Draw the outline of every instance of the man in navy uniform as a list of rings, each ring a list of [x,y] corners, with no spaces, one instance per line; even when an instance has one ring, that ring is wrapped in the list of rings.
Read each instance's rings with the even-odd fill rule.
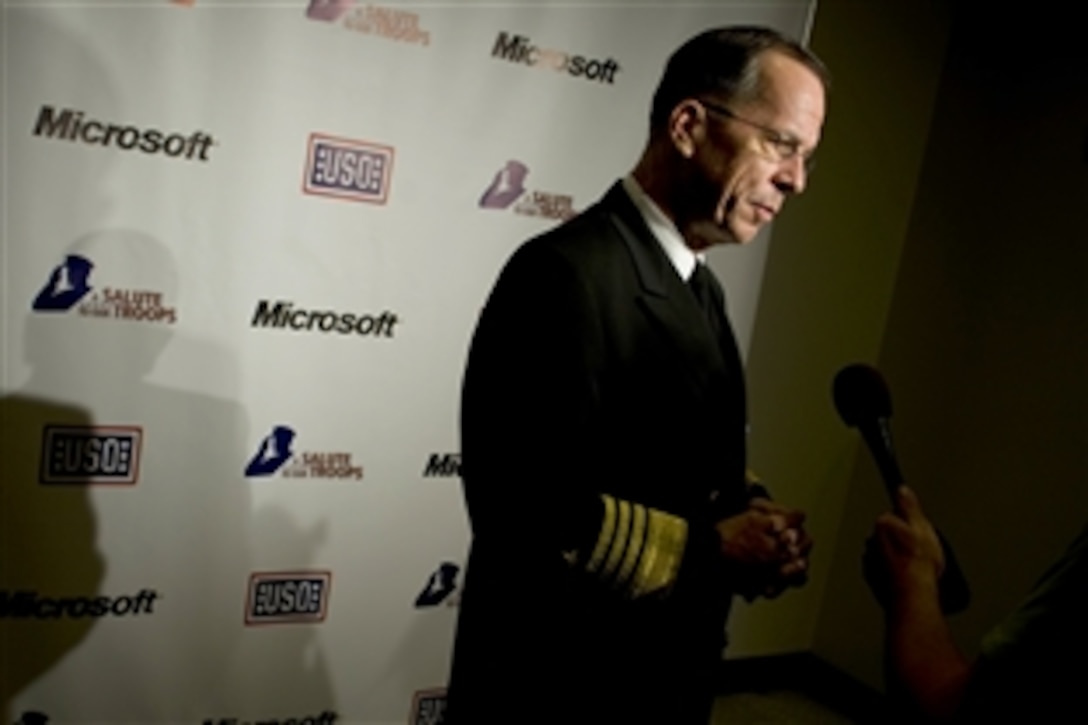
[[[648,143],[634,170],[578,217],[520,247],[505,266],[482,312],[469,353],[462,398],[462,476],[473,537],[452,664],[447,721],[459,725],[507,722],[706,724],[715,692],[713,678],[724,647],[724,626],[732,596],[773,596],[805,579],[810,541],[802,528],[803,514],[773,502],[748,471],[745,457],[747,417],[743,371],[718,282],[703,264],[703,253],[714,244],[744,244],[777,215],[787,198],[804,190],[810,158],[821,137],[827,80],[823,66],[808,50],[770,29],[748,27],[707,30],[672,54],[653,100]]]

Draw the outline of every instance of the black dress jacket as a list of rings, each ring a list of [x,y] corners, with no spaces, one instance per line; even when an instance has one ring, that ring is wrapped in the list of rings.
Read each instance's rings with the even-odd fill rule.
[[[741,365],[717,281],[712,283],[714,310],[709,319],[654,238],[621,183],[616,183],[603,199],[567,223],[522,245],[506,264],[484,308],[472,341],[464,380],[461,417],[463,486],[473,535],[452,662],[447,721],[459,725],[491,723],[706,723],[713,693],[712,678],[724,644],[724,626],[732,594],[727,574],[718,560],[714,521],[745,509],[750,494],[745,482],[746,403]]]

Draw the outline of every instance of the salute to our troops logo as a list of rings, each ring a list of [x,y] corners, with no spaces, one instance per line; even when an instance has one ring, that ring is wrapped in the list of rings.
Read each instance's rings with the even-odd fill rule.
[[[32,303],[32,310],[41,313],[61,313],[76,310],[79,315],[102,318],[122,319],[161,324],[174,324],[177,320],[177,310],[165,301],[163,292],[148,289],[105,287],[97,290],[91,283],[91,276],[96,264],[88,257],[78,254],[69,254],[62,263],[54,268]]]
[[[496,176],[480,198],[479,207],[486,209],[507,209],[513,205],[513,211],[521,215],[542,217],[549,219],[566,220],[576,215],[572,196],[534,190],[529,192],[525,186],[525,179],[529,172],[528,167],[520,161],[511,160],[494,175]]]
[[[363,466],[354,464],[352,453],[337,451],[305,451],[297,455],[293,450],[296,433],[294,429],[285,425],[276,425],[260,444],[257,451],[246,465],[245,472],[246,477],[264,477],[281,476],[287,478],[358,480],[363,479]]]
[[[356,0],[311,0],[305,14],[309,19],[334,23],[342,21],[343,27],[367,35],[372,35],[398,42],[428,46],[431,38],[430,32],[421,27],[419,14],[406,10],[367,3],[364,7],[357,4]]]
[[[444,602],[449,606],[456,606],[459,602],[458,597],[450,597],[457,589],[456,579],[460,569],[459,565],[449,562],[443,562],[431,575],[424,588],[419,594],[415,602],[415,608],[425,608],[434,607]]]

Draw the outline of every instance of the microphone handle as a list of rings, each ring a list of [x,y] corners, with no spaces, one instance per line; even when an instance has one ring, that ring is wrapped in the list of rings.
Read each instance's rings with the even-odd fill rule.
[[[860,425],[859,430],[879,470],[891,503],[895,506],[897,489],[905,482],[892,445],[891,430],[886,418],[880,418],[872,425]],[[934,527],[942,548],[945,565],[938,583],[938,591],[941,610],[946,614],[956,614],[962,612],[969,606],[971,595],[966,579],[950,544],[940,530]]]
[[[890,500],[894,507],[896,498],[896,491],[905,481],[898,463],[892,443],[891,432],[887,418],[879,418],[869,423],[859,424],[858,429],[862,436],[880,473]]]
[[[970,603],[971,595],[967,581],[951,546],[940,530],[934,528],[942,546],[945,563],[944,569],[938,581],[938,592],[941,609],[945,614],[957,614],[967,609]]]

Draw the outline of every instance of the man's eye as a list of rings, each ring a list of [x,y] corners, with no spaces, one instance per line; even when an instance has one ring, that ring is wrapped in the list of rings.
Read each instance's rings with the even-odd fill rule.
[[[794,141],[787,139],[778,139],[775,143],[777,149],[782,158],[787,159],[794,157],[799,153],[799,145]]]

